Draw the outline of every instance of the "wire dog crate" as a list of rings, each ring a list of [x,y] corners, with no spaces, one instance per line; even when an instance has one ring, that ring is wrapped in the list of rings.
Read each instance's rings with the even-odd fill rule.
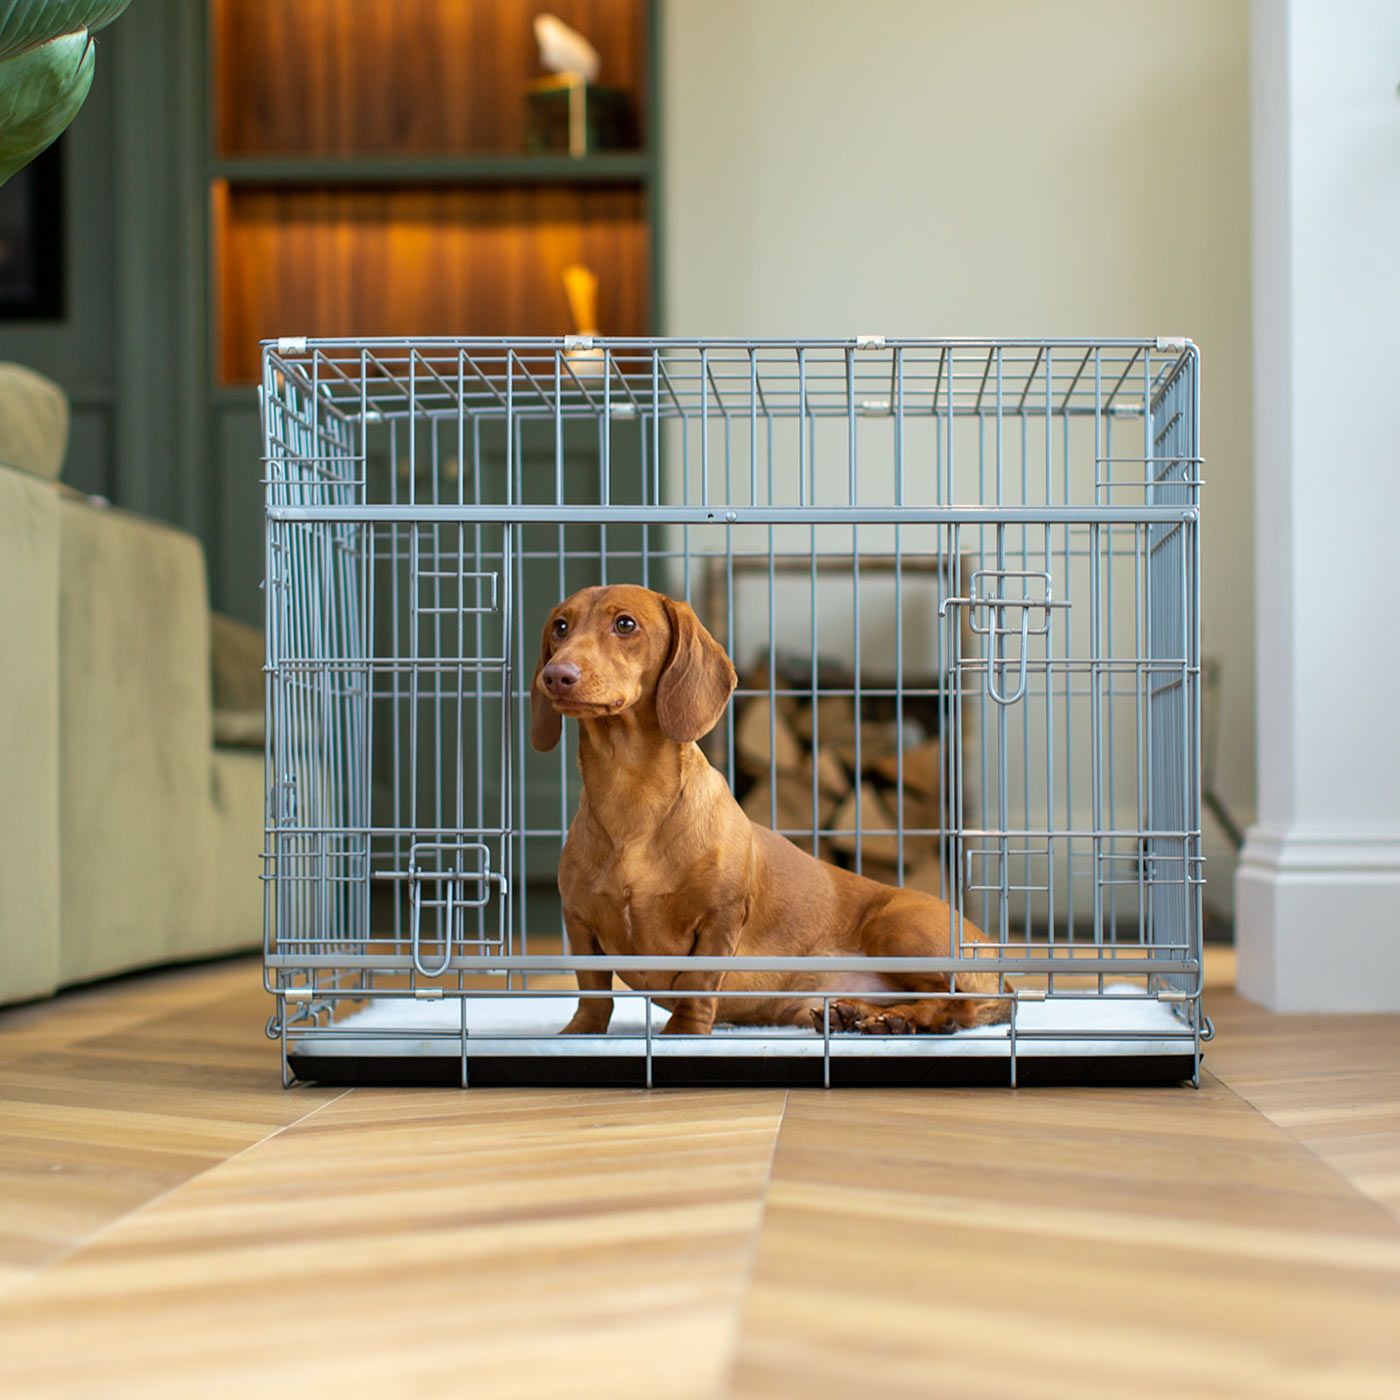
[[[264,345],[267,679],[265,967],[285,1076],[348,1082],[809,1083],[1198,1079],[1203,1039],[1201,927],[1198,352],[1184,339],[1043,342],[859,338],[848,340],[282,340]],[[523,718],[542,625],[555,603],[584,585],[626,581],[686,599],[733,656],[741,684],[706,749],[754,819],[858,873],[934,892],[987,934],[1010,1022],[949,1036],[871,1037],[832,1031],[718,1027],[712,1037],[658,1036],[663,1012],[624,986],[607,1036],[556,1038],[577,999],[572,957],[553,882],[580,783],[572,733],[548,756],[531,751]],[[967,972],[970,951],[958,941],[932,971]],[[836,972],[863,961],[829,958],[804,964]],[[631,960],[662,971],[684,959]]]

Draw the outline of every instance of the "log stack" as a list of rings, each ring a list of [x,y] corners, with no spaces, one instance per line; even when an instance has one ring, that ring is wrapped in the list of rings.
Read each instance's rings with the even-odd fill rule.
[[[862,873],[891,884],[898,883],[899,817],[902,813],[905,884],[916,872],[937,874],[939,845],[935,832],[942,824],[943,755],[937,731],[937,704],[924,696],[897,707],[888,696],[861,697],[859,716],[852,681],[823,675],[816,700],[777,677],[777,688],[770,694],[767,664],[742,680],[740,689],[760,692],[737,699],[734,724],[735,788],[742,807],[755,822],[784,831],[802,849],[850,869],[861,868]],[[832,834],[812,836],[813,825]]]

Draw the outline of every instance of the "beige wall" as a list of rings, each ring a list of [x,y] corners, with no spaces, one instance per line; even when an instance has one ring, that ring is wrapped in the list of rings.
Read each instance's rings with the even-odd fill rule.
[[[663,0],[665,333],[690,335],[1189,335],[1202,347],[1205,474],[1203,589],[1204,649],[1226,665],[1218,785],[1241,818],[1251,814],[1254,790],[1252,600],[1248,17],[1246,0],[839,0]],[[1207,818],[1211,902],[1230,905],[1229,852]]]

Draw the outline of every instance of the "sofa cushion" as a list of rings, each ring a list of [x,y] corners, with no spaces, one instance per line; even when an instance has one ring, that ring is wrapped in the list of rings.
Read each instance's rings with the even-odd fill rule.
[[[27,367],[13,363],[0,363],[0,462],[51,482],[57,479],[66,454],[69,428],[69,409],[67,397],[59,385]]]
[[[215,709],[213,719],[214,743],[220,747],[237,747],[263,750],[265,739],[264,712],[262,706],[254,709],[243,709],[231,710]]]
[[[209,618],[214,709],[233,711],[262,709],[264,702],[264,635],[262,630],[215,611]]]
[[[233,750],[217,750],[213,756],[215,841],[214,846],[214,904],[212,937],[217,941],[208,951],[225,951],[256,946],[262,937],[263,906],[262,853],[264,846],[264,767],[261,753]]]
[[[220,746],[262,748],[264,741],[264,634],[261,630],[220,613],[212,613],[210,620],[210,633],[214,714],[214,742]]]

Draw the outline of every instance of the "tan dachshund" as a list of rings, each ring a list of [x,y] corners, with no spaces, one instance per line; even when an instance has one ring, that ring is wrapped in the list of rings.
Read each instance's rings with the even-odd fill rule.
[[[558,881],[571,950],[578,955],[948,957],[951,910],[933,895],[887,886],[818,860],[747,816],[695,742],[716,725],[736,684],[736,673],[726,653],[686,604],[634,585],[585,588],[557,605],[546,623],[531,692],[533,746],[543,752],[558,745],[562,716],[578,719],[583,794],[560,860]],[[995,973],[958,974],[956,990],[971,997],[907,1000],[907,991],[947,992],[947,974],[710,972],[623,972],[628,987],[667,994],[654,999],[671,1012],[667,1033],[709,1034],[713,1023],[822,1025],[822,989],[846,994],[831,1004],[831,1028],[877,1034],[950,1031],[1009,1019],[1009,1001],[998,998]],[[585,996],[563,1033],[604,1033],[612,1016],[612,997]],[[578,971],[580,990],[605,993],[613,986],[609,971]],[[753,997],[705,995],[720,988],[755,992]],[[989,941],[964,921],[964,940]]]

